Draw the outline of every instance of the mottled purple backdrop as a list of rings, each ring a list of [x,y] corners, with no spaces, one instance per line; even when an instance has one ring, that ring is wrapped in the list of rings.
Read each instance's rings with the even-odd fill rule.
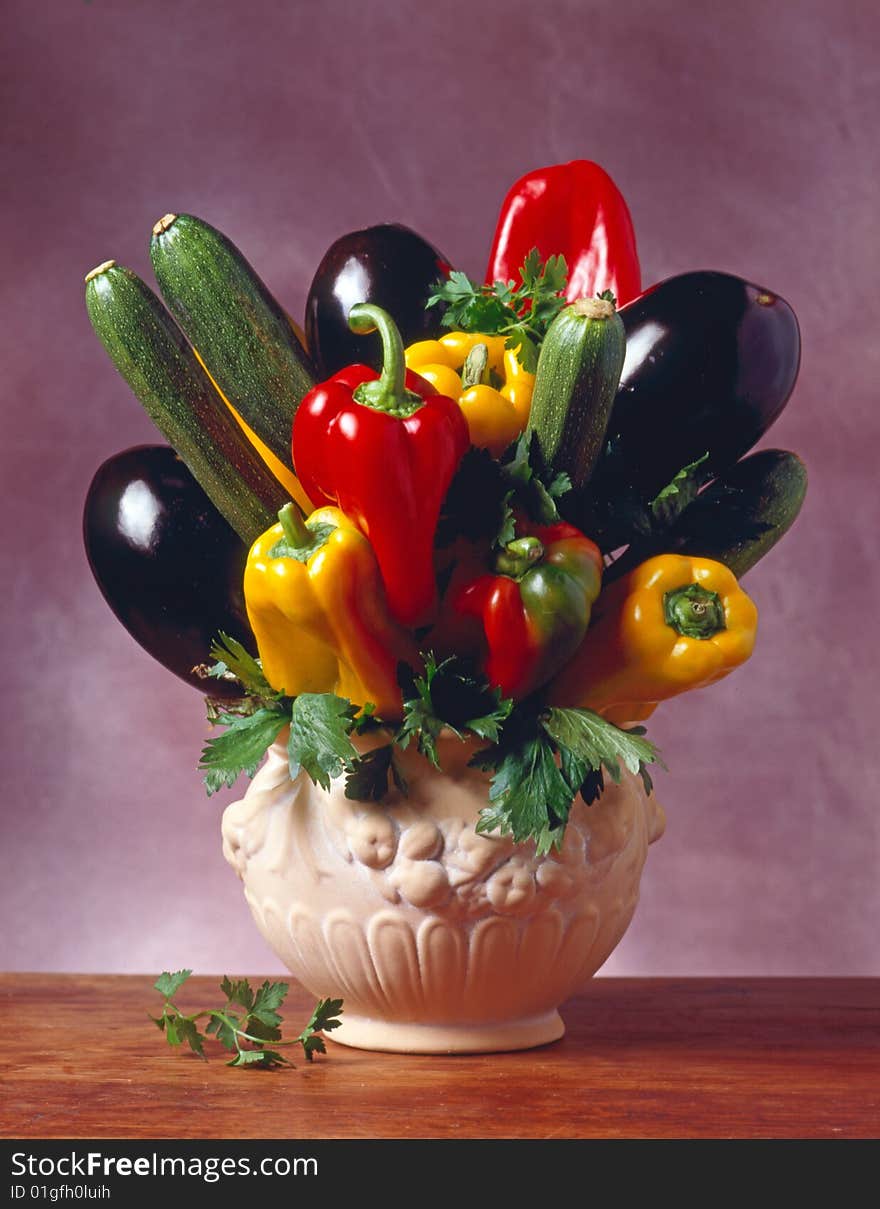
[[[501,196],[524,170],[577,157],[597,159],[614,177],[632,206],[646,284],[688,268],[736,272],[786,296],[802,321],[804,364],[793,400],[765,443],[797,449],[810,468],[811,492],[798,526],[746,582],[762,613],[755,658],[722,685],[667,705],[650,724],[671,769],[656,780],[670,820],[664,840],[650,851],[637,918],[604,972],[635,974],[877,974],[880,951],[880,811],[876,741],[878,551],[878,21],[872,0],[599,3],[448,0],[442,5],[345,0],[220,3],[6,0],[0,70],[3,259],[2,298],[4,623],[2,968],[100,971],[272,971],[279,967],[253,927],[239,884],[220,856],[219,815],[231,792],[206,800],[195,764],[206,732],[201,698],[144,655],[111,616],[90,577],[79,536],[82,501],[93,471],[106,456],[157,435],[93,336],[83,308],[83,273],[110,256],[149,276],[148,237],[154,219],[170,210],[192,211],[228,232],[295,316],[325,247],[347,229],[394,219],[415,227],[472,274],[482,273]]]

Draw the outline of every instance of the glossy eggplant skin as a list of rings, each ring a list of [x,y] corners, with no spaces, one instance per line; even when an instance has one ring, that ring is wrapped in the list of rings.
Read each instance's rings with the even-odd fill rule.
[[[450,264],[440,253],[413,230],[398,224],[382,224],[345,234],[333,243],[320,262],[308,293],[305,315],[305,330],[308,349],[322,379],[356,362],[381,369],[381,343],[374,335],[356,336],[348,326],[348,314],[355,303],[370,302],[388,311],[401,331],[404,345],[434,337],[439,331],[443,307],[425,308],[437,280],[449,274]]]
[[[92,573],[107,603],[131,636],[163,666],[206,695],[224,699],[241,696],[241,687],[234,683],[200,678],[192,670],[196,665],[211,663],[210,646],[220,631],[230,634],[254,652],[255,644],[247,621],[242,584],[248,548],[215,507],[171,447],[147,445],[130,448],[108,459],[97,469],[87,493],[83,519],[84,544]]]
[[[627,337],[626,357],[601,456],[588,492],[601,515],[612,501],[628,494],[630,498],[649,502],[685,466],[709,452],[701,471],[708,480],[733,464],[754,445],[781,413],[794,387],[800,363],[800,335],[795,312],[780,295],[735,276],[719,272],[703,271],[684,273],[661,282],[620,310]]]

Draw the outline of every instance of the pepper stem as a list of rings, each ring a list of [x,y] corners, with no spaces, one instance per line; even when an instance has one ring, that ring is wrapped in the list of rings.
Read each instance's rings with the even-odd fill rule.
[[[355,333],[363,335],[378,330],[383,346],[383,368],[379,379],[362,383],[353,393],[356,402],[402,418],[412,415],[424,403],[419,395],[406,389],[405,382],[406,365],[402,339],[399,331],[391,316],[380,307],[369,303],[361,303],[354,305],[349,313],[349,326]]]
[[[506,545],[498,554],[495,561],[495,571],[515,579],[521,579],[528,570],[542,559],[544,555],[544,548],[538,537],[529,536],[516,539]]]
[[[726,628],[723,603],[717,593],[707,590],[695,582],[664,593],[663,600],[665,622],[681,636],[703,640],[708,639]]]
[[[290,501],[282,507],[278,514],[278,518],[283,530],[285,538],[291,547],[297,548],[306,546],[314,540],[314,536],[307,526],[302,512],[296,503]]]
[[[466,390],[480,383],[488,363],[488,349],[485,343],[480,342],[474,345],[466,357],[461,375],[462,387]]]

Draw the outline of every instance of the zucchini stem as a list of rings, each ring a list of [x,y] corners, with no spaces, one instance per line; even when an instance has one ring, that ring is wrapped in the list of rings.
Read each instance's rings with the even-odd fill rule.
[[[155,223],[152,229],[152,234],[157,237],[167,231],[177,219],[177,215],[173,213],[167,213]]]
[[[85,276],[84,281],[87,283],[115,266],[117,262],[113,258],[104,262],[93,269]]]
[[[573,312],[584,319],[609,319],[616,313],[613,303],[603,298],[580,298],[571,304]]]

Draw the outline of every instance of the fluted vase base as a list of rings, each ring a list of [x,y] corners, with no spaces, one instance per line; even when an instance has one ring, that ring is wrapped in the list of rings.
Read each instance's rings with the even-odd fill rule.
[[[516,1020],[504,1020],[496,1023],[454,1024],[431,1024],[404,1022],[390,1022],[344,1013],[342,1025],[331,1034],[333,1040],[349,1047],[376,1051],[424,1054],[499,1052],[527,1049],[556,1041],[564,1035],[565,1026],[557,1010]]]

